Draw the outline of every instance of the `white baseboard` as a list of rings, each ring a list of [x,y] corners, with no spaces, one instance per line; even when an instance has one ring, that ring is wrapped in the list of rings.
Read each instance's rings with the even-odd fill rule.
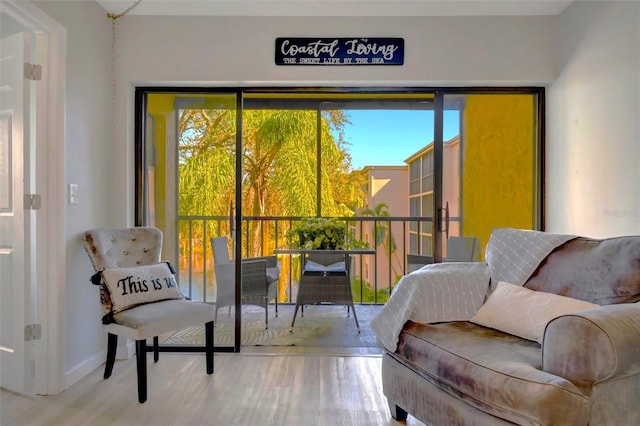
[[[64,379],[64,389],[67,389],[92,372],[97,368],[101,366],[105,362],[106,356],[106,352],[100,352],[85,361],[69,371],[65,372]]]
[[[97,368],[101,367],[106,362],[106,350],[96,354],[69,371],[65,372],[64,381],[64,389],[67,389],[92,372]],[[116,359],[119,360],[127,359],[135,354],[135,342],[128,339],[121,339],[127,343],[118,345],[116,352]]]

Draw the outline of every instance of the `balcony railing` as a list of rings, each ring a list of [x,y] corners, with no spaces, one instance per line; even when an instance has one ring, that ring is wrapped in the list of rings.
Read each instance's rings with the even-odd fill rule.
[[[410,254],[431,255],[432,217],[376,217],[366,216],[338,218],[345,221],[356,238],[365,242],[376,251],[375,256],[365,255],[354,257],[351,272],[351,279],[355,303],[363,304],[378,304],[385,303],[398,280],[411,269],[408,260]],[[237,228],[243,231],[234,237],[241,242],[243,258],[273,254],[275,248],[286,245],[286,234],[300,217],[243,217],[241,227],[235,227],[228,216],[180,216],[178,220],[178,263],[180,287],[192,300],[215,302],[215,277],[211,244],[211,238],[224,235],[230,236],[230,229]],[[282,271],[279,286],[279,303],[295,303],[298,279],[300,275],[300,262],[296,255],[279,255]]]

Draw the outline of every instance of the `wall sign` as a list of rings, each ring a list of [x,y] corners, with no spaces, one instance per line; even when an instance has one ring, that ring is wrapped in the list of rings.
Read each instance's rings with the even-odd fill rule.
[[[275,65],[403,65],[404,55],[404,38],[277,38],[275,45]]]

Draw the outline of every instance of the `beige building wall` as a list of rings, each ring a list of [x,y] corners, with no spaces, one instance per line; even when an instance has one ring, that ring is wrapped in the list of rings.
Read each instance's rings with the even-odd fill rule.
[[[448,233],[442,233],[443,256],[446,256],[446,241],[447,235],[460,235],[461,229],[461,172],[460,139],[459,135],[444,142],[443,147],[443,207],[447,207],[450,219]],[[433,206],[433,178],[431,174],[433,169],[433,141],[405,160],[409,168],[413,164],[422,165],[425,160],[430,166],[428,172],[420,168],[421,191],[411,195],[422,199],[429,199],[427,203],[420,202],[420,210],[419,214],[408,212],[408,215],[414,215],[420,217],[433,217],[433,211],[423,211],[425,205]],[[406,253],[432,255],[431,245],[424,243],[434,236],[431,232],[421,230],[420,234],[421,242],[420,252],[411,249],[408,237],[406,243]],[[407,179],[411,179],[408,174]]]
[[[444,142],[443,165],[443,206],[448,207],[449,217],[450,218],[448,232],[443,234],[442,238],[446,240],[447,236],[457,236],[461,235],[462,212],[461,205],[461,174],[460,137],[457,136]],[[447,257],[446,248],[446,241],[443,240],[443,257]]]
[[[367,188],[368,208],[374,211],[377,206],[383,203],[387,206],[386,210],[390,216],[408,216],[409,212],[408,201],[408,166],[404,165],[397,166],[367,166],[363,169],[367,172],[368,183]],[[388,253],[389,242],[388,237],[383,244],[377,247],[377,256],[362,256],[362,276],[364,281],[370,283],[375,282],[375,274],[377,269],[377,278],[378,288],[386,287],[397,281],[397,277],[402,274],[404,263],[403,259],[405,251],[403,249],[404,240],[401,224],[396,224],[391,227],[392,240],[397,247],[394,253],[391,253],[391,263]],[[366,221],[363,225],[363,234],[361,238],[367,241],[371,247],[375,247],[375,223]],[[380,222],[377,227],[388,227],[388,223]],[[359,268],[359,260],[356,260],[356,268]]]

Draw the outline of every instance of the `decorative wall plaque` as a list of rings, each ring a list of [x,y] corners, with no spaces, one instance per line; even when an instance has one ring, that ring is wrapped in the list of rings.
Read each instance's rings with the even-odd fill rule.
[[[275,45],[275,65],[403,65],[404,55],[404,38],[357,38],[277,38]]]

